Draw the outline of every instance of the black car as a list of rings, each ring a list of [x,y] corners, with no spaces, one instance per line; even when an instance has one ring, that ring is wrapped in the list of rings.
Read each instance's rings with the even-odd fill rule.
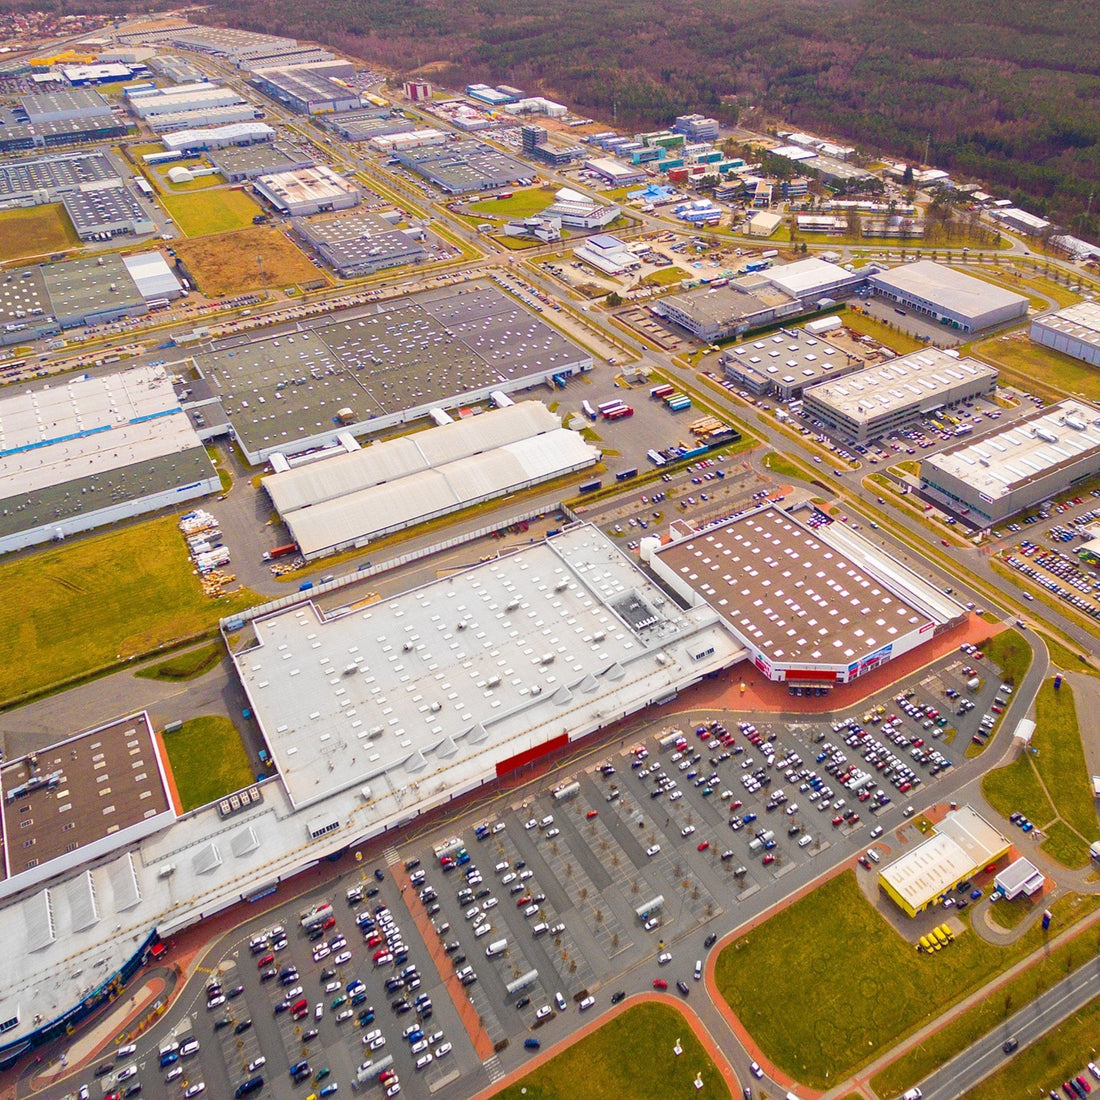
[[[228,998],[233,999],[241,995],[244,991],[243,985],[240,985],[229,990],[226,995]]]
[[[398,1016],[403,1015],[411,1011],[411,1005],[406,1001],[403,1000],[394,1004],[394,1011]]]
[[[407,860],[404,865],[406,871],[410,871],[414,870],[420,866],[421,862],[420,858],[412,858],[414,859]]]
[[[137,1081],[127,1087],[122,1095],[127,1098],[141,1094],[142,1090],[142,1085],[140,1081]]]
[[[530,1004],[530,997],[524,996],[517,1001],[515,1006],[517,1010],[521,1010]]]
[[[684,997],[688,996],[690,991],[688,985],[682,980],[678,980],[676,984],[679,991]]]
[[[334,968],[329,967],[322,970],[320,976],[321,982],[326,982],[333,979],[337,973]]]
[[[108,1063],[104,1063],[98,1066],[95,1071],[94,1076],[98,1078],[114,1071],[114,1062],[108,1062]]]
[[[620,990],[615,992],[611,998],[611,1004],[618,1004],[624,999],[626,995],[625,991]]]
[[[452,963],[456,968],[467,961],[467,956],[462,952],[458,952],[452,956]]]
[[[375,868],[374,873],[375,879],[379,882],[383,882],[385,879],[385,875],[383,871],[379,868]]]
[[[711,933],[707,935],[704,941],[704,948],[709,949],[717,940],[717,934]]]
[[[222,1029],[231,1025],[233,1021],[229,1016],[222,1016],[214,1022],[214,1030],[217,1031]]]
[[[1002,1051],[1006,1054],[1012,1054],[1018,1047],[1019,1043],[1017,1037],[1011,1037],[1002,1044]]]
[[[246,1018],[237,1024],[234,1029],[234,1034],[239,1035],[243,1033],[252,1027],[252,1018]]]
[[[312,1029],[303,1033],[301,1037],[301,1042],[304,1043],[311,1041],[317,1037],[318,1033],[317,1029]]]

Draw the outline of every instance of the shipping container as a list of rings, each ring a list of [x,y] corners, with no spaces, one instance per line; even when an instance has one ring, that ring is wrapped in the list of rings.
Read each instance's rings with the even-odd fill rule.
[[[637,477],[638,473],[638,468],[630,468],[619,472],[615,474],[616,481],[623,482]]]
[[[617,409],[614,409],[609,412],[604,414],[605,420],[615,420],[632,417],[634,413],[634,408],[625,405]]]

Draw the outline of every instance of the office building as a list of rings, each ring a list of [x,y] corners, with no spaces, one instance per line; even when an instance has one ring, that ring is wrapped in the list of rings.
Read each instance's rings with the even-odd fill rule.
[[[783,328],[730,348],[721,355],[721,362],[725,377],[756,396],[773,396],[784,402],[799,399],[805,388],[827,379],[839,378],[864,368],[863,360],[826,342],[807,330]]]

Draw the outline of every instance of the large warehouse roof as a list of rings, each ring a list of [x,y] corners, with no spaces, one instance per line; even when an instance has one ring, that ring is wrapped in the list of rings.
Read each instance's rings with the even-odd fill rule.
[[[1009,849],[1009,841],[968,805],[947,814],[937,826],[933,835],[887,866],[880,872],[880,880],[914,911],[918,911],[947,890],[982,867],[995,861]]]
[[[956,603],[839,523],[812,530],[778,507],[767,506],[663,547],[656,557],[681,583],[691,588],[728,620],[736,633],[773,662],[847,666],[925,626],[950,621],[962,611]]]
[[[1035,319],[1032,326],[1042,326],[1054,332],[1100,348],[1100,303],[1090,300],[1085,300],[1049,313]]]
[[[1008,425],[994,430],[970,442],[962,443],[931,456],[922,462],[922,473],[931,478],[931,471],[942,470],[973,487],[992,501],[1008,495],[1023,483],[1048,474],[1063,464],[1075,462],[1091,453],[1100,457],[1100,410],[1072,398],[1052,406],[1034,411]]]
[[[997,310],[1023,305],[1026,312],[1026,300],[1021,295],[932,261],[922,260],[877,273],[873,280],[876,286],[887,287],[908,297],[924,300],[934,304],[947,304],[954,312],[976,318]]]
[[[309,557],[347,545],[363,545],[383,532],[407,526],[493,496],[594,464],[600,453],[577,434],[561,427],[559,419],[538,402],[525,402],[383,443],[265,478],[265,487],[305,556]]]
[[[981,377],[997,378],[996,370],[972,358],[958,359],[937,348],[927,347],[884,364],[876,365],[838,379],[817,384],[809,391],[815,398],[829,403],[856,422],[863,421],[926,399],[933,399],[940,394],[948,395],[957,385]]]
[[[355,612],[323,620],[313,604],[301,604],[253,621],[258,644],[235,655],[238,671],[292,801],[299,808],[354,786],[361,790],[361,827],[407,813],[418,800],[455,796],[496,774],[497,765],[564,734],[574,739],[740,658],[743,650],[709,607],[682,610],[595,529],[585,525]]]

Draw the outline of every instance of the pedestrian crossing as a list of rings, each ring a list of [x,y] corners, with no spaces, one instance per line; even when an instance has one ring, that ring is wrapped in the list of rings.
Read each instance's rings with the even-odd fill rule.
[[[483,1062],[484,1067],[489,1076],[491,1084],[495,1084],[506,1076],[505,1072],[498,1056],[494,1054]]]

